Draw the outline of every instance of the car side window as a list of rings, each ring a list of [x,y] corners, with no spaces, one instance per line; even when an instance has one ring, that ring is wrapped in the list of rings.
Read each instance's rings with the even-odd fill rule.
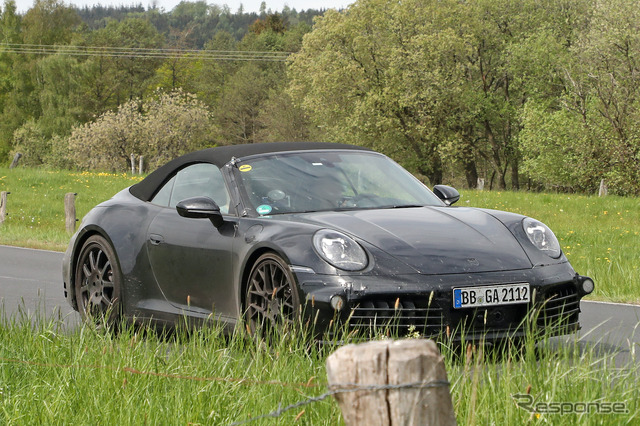
[[[219,206],[222,214],[227,214],[229,210],[229,195],[220,169],[216,165],[205,163],[199,163],[187,167],[181,170],[169,181],[158,192],[150,202],[160,205],[167,205],[172,208],[176,206],[178,202],[188,198],[202,196],[206,196],[214,200]]]
[[[151,200],[151,203],[161,206],[168,207],[172,191],[176,177],[174,176],[166,183],[162,187]]]

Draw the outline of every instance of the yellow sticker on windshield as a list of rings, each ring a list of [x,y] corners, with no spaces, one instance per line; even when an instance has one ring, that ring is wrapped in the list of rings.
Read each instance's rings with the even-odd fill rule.
[[[252,170],[252,166],[250,165],[243,165],[239,167],[239,170],[242,172],[247,172]]]

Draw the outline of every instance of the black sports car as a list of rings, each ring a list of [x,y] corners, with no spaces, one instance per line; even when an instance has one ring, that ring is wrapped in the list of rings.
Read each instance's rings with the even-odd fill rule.
[[[575,273],[550,228],[532,218],[500,211],[452,206],[460,196],[454,188],[437,184],[433,192],[387,156],[360,147],[325,143],[266,143],[205,149],[177,158],[88,212],[71,241],[63,262],[64,292],[70,305],[84,316],[103,314],[170,325],[188,319],[221,321],[232,329],[243,319],[252,326],[295,320],[299,311],[314,323],[318,331],[326,330],[332,319],[350,329],[392,328],[400,335],[409,331],[431,336],[465,332],[468,338],[496,339],[523,333],[528,324],[562,333],[578,330],[579,300],[594,289],[593,280]]]

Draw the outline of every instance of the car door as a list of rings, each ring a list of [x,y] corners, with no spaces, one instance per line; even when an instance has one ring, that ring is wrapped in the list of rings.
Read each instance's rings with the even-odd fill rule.
[[[199,163],[187,167],[179,171],[156,195],[150,202],[165,206],[155,217],[149,227],[147,246],[150,264],[157,283],[167,300],[178,309],[191,312],[196,315],[207,316],[213,312],[216,316],[235,317],[236,303],[233,290],[232,263],[232,248],[237,222],[235,217],[228,215],[229,196],[221,172],[217,166],[206,163]],[[218,203],[225,218],[224,224],[217,228],[207,219],[182,218],[177,212],[175,207],[178,202],[195,196],[208,196]]]

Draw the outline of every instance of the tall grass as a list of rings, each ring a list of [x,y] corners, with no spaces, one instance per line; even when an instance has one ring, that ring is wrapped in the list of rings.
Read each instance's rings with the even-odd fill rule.
[[[227,338],[216,325],[189,332],[179,331],[166,337],[148,329],[123,326],[118,336],[86,325],[65,331],[59,319],[29,318],[23,315],[3,320],[0,330],[0,424],[230,424],[266,415],[278,409],[322,394],[328,390],[325,368],[326,357],[334,347],[314,345],[300,333],[282,333],[268,344],[241,331]],[[587,346],[572,338],[558,340],[544,338],[538,346],[530,337],[522,344],[485,352],[480,346],[456,347],[444,344],[440,346],[448,373],[458,424],[625,424],[637,424],[640,420],[640,367],[636,359],[623,369],[614,365],[614,354],[601,352],[596,346]],[[342,423],[337,403],[329,398],[287,411],[276,417],[262,418],[249,424],[288,424],[333,425]],[[516,394],[530,394],[537,403],[620,403],[626,411],[621,414],[599,414],[593,410],[586,414],[537,414],[518,407],[513,399]]]
[[[86,325],[69,332],[60,328],[57,321],[30,320],[23,318],[6,322],[0,330],[0,424],[228,424],[271,412],[289,401],[297,401],[323,393],[324,367],[317,350],[286,333],[270,346],[241,332],[229,337],[222,336],[221,327],[213,326],[189,332],[179,331],[166,337],[152,330],[123,326],[118,336]],[[305,424],[333,424],[339,416],[339,409],[330,401],[319,403],[301,415]],[[290,424],[301,410],[283,415],[280,423]]]

